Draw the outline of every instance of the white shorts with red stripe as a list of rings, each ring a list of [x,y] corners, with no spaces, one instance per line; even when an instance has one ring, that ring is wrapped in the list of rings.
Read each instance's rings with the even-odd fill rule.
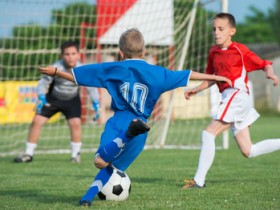
[[[215,120],[219,120],[224,122],[231,123],[231,128],[233,135],[235,135],[241,130],[249,126],[260,116],[257,111],[253,108],[251,99],[248,93],[242,90],[237,89],[233,88],[228,88],[222,92],[222,99],[220,104],[216,115],[214,118]]]

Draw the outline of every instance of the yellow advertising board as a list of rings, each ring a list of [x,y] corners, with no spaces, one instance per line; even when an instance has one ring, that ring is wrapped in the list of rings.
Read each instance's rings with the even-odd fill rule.
[[[37,94],[36,90],[37,86],[37,81],[7,81],[3,82],[0,82],[0,124],[23,123],[28,123],[32,122],[32,120],[35,114],[35,106],[37,98]],[[56,121],[59,117],[59,115],[55,115],[50,121]]]
[[[189,119],[202,118],[209,117],[210,109],[210,96],[209,89],[202,91],[190,99],[192,100],[186,100],[184,96],[184,93],[185,89],[183,88],[177,88],[175,91],[173,107],[172,112],[172,118],[175,119]],[[163,112],[161,113],[167,113],[170,105],[171,91],[167,92],[162,95],[161,102],[163,106]],[[196,87],[202,82],[194,81],[190,81],[187,88],[190,89]]]

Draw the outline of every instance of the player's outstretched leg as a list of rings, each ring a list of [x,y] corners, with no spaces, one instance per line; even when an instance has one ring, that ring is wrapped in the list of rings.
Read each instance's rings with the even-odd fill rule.
[[[82,206],[91,206],[91,203],[95,196],[99,193],[103,186],[107,183],[111,176],[113,172],[113,167],[110,165],[105,168],[100,170],[96,176],[92,184],[86,193],[81,199],[79,203],[81,207]]]
[[[120,133],[118,137],[114,139],[109,143],[105,146],[97,151],[97,153],[104,161],[108,163],[112,162],[115,158],[119,156],[124,149],[126,143],[133,139],[136,136],[147,132],[151,129],[150,128],[145,122],[139,119],[136,119],[132,120],[127,129],[126,133]]]
[[[202,145],[200,153],[198,167],[195,176],[193,180],[186,180],[187,184],[183,185],[183,189],[194,188],[200,188],[205,187],[205,180],[207,173],[211,166],[214,160],[215,154],[215,136],[209,132],[205,130],[202,133]]]

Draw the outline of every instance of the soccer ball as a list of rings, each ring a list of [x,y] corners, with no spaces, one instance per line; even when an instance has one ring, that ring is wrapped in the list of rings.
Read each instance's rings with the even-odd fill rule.
[[[131,183],[130,179],[126,173],[118,170],[114,169],[112,174],[110,178],[98,194],[98,197],[102,200],[121,201],[122,201],[128,198],[129,195],[131,190]]]

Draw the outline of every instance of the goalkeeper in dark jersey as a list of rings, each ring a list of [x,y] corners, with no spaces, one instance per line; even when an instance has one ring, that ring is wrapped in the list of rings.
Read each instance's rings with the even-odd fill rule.
[[[72,162],[80,162],[80,153],[82,144],[81,139],[81,104],[79,91],[79,87],[75,83],[59,77],[54,77],[43,75],[39,81],[37,89],[38,98],[36,114],[33,119],[28,136],[25,153],[15,158],[14,161],[18,163],[25,162],[30,162],[33,160],[34,152],[38,142],[43,125],[48,121],[48,119],[58,112],[61,112],[67,119],[71,135],[71,158]],[[81,65],[79,61],[80,57],[79,48],[76,42],[68,41],[61,45],[61,59],[51,65],[66,72],[71,72],[71,68],[77,67]],[[99,119],[99,94],[97,88],[87,87],[88,92],[92,101],[92,105],[95,112],[94,120]]]

